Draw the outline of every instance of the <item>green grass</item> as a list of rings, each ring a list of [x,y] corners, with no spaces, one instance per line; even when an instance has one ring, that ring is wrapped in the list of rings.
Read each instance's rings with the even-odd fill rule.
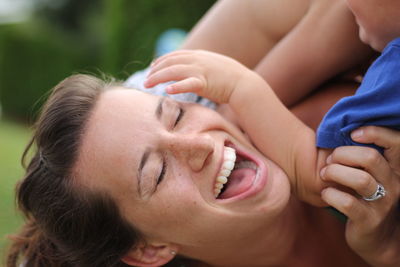
[[[0,258],[1,256],[0,265],[1,265],[6,245],[8,244],[6,235],[15,232],[21,224],[22,220],[15,208],[14,199],[14,188],[17,180],[21,178],[23,174],[23,170],[20,163],[20,159],[24,148],[28,142],[30,134],[28,128],[19,124],[8,121],[0,120]]]

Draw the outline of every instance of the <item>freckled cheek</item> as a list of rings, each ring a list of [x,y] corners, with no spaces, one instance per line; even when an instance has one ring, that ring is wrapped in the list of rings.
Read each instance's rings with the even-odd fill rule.
[[[168,196],[165,196],[168,202],[166,202],[164,208],[172,213],[177,213],[184,214],[190,213],[189,210],[194,210],[198,209],[200,201],[200,195],[198,191],[192,181],[190,177],[184,177],[184,175],[178,174],[175,182],[170,185],[168,192]]]
[[[180,192],[171,195],[156,207],[153,207],[152,211],[148,213],[149,217],[147,218],[142,226],[150,233],[153,234],[154,229],[159,229],[156,234],[162,237],[173,240],[186,239],[189,234],[195,229],[200,218],[196,218],[199,213],[199,204],[197,200],[191,199],[186,194],[185,196]],[[159,227],[161,222],[162,228]]]
[[[197,190],[196,191],[192,183],[188,181],[180,181],[182,182],[175,183],[171,189],[167,198],[169,204],[164,207],[167,208],[183,208],[183,209],[187,208],[191,206],[197,206],[199,201],[199,194]]]

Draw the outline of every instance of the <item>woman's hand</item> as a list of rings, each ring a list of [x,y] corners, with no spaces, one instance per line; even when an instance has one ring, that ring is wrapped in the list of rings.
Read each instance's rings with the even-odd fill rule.
[[[148,88],[152,87],[160,83],[172,81],[177,81],[166,87],[166,93],[173,94],[192,92],[218,103],[228,103],[231,95],[239,82],[251,77],[250,72],[254,75],[253,72],[238,62],[228,57],[218,54],[206,51],[198,50],[180,50],[161,57],[154,61],[147,79],[144,84]]]
[[[352,132],[351,136],[354,141],[367,144],[369,143],[373,143],[384,148],[384,156],[393,170],[400,176],[400,132],[383,127],[367,126],[358,129]]]
[[[400,177],[390,166],[386,159],[373,148],[365,147],[352,146],[336,148],[327,161],[328,165],[320,172],[323,180],[336,183],[343,187],[337,188],[330,187],[322,190],[322,198],[330,205],[345,214],[348,218],[346,229],[346,240],[350,247],[372,266],[400,266],[400,226],[397,207],[400,194]],[[376,192],[379,183],[386,189],[386,194],[382,197],[373,201],[366,201],[363,197],[367,198]],[[385,132],[382,138],[375,137],[385,144],[389,145]],[[373,138],[371,134],[367,138]]]

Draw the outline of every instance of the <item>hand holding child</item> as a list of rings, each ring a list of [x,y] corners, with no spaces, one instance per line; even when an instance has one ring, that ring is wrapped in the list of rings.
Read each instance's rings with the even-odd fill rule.
[[[329,204],[348,216],[348,220],[346,228],[346,238],[350,247],[373,266],[397,266],[400,262],[400,233],[398,203],[400,195],[400,178],[397,166],[393,165],[393,160],[398,160],[400,156],[400,149],[399,134],[392,130],[376,127],[364,127],[362,134],[357,137],[357,141],[377,144],[386,148],[385,153],[386,159],[374,149],[366,147],[340,147],[335,149],[328,161],[328,166],[323,170],[321,175],[324,180],[337,183],[353,190],[356,195],[333,188],[327,188],[322,193],[322,198]],[[360,196],[369,197],[376,191],[378,184],[382,184],[386,191],[385,196],[374,201],[367,201]]]
[[[373,143],[379,146],[384,148],[384,156],[388,162],[391,168],[400,176],[400,135],[398,131],[393,130],[386,128],[381,127],[367,126],[368,127],[363,127],[357,130],[352,133],[352,139],[357,142],[366,144]]]

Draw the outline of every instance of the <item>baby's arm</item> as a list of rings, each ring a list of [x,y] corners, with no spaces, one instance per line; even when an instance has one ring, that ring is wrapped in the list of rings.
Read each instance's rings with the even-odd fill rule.
[[[320,193],[324,185],[319,175],[321,169],[326,165],[325,161],[331,150],[317,149],[316,142],[315,132],[304,124],[296,117],[283,105],[270,87],[264,81],[254,77],[252,82],[243,81],[243,84],[239,84],[232,94],[229,103],[237,116],[239,123],[246,133],[248,133],[252,141],[263,154],[268,156],[284,169],[291,181],[292,185],[300,199],[314,205],[327,205],[320,201]]]
[[[324,165],[328,153],[322,150],[318,150],[315,145],[315,133],[294,116],[279,100],[267,83],[259,75],[232,59],[218,54],[204,51],[178,51],[160,58],[154,63],[145,86],[150,87],[162,82],[171,81],[179,81],[165,88],[170,93],[193,92],[219,103],[227,103],[236,114],[240,125],[249,136],[258,149],[277,163],[288,175],[293,187],[301,199],[316,205],[324,205],[319,194],[324,186],[319,176],[319,171]]]

